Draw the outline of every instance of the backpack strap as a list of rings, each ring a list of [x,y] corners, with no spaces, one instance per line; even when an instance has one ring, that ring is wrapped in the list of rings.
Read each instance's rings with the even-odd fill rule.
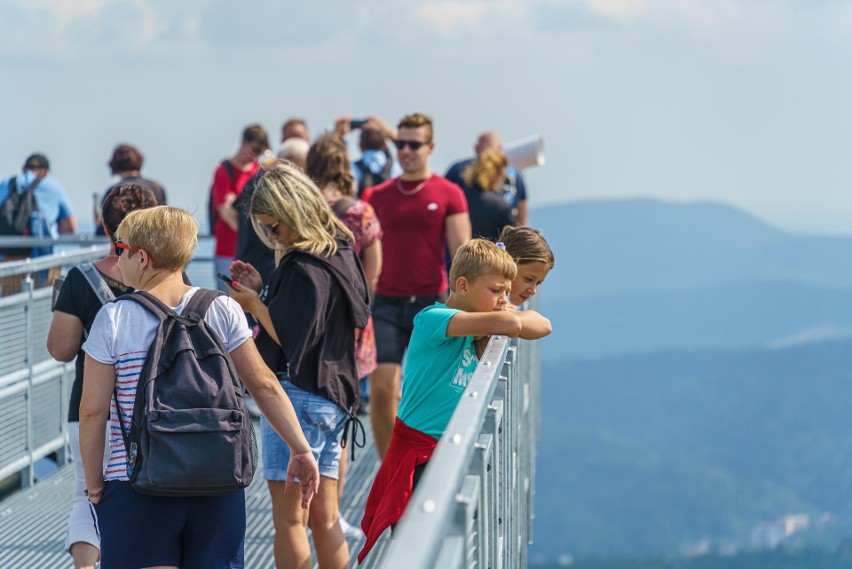
[[[222,161],[222,164],[230,181],[233,187],[236,183],[236,172],[234,166],[230,160],[231,159],[226,159]],[[232,189],[236,190],[235,187]]]
[[[77,266],[98,298],[102,305],[115,300],[115,296],[106,283],[101,274],[91,262],[86,262]]]
[[[182,316],[192,320],[198,321],[203,319],[213,301],[218,297],[224,294],[223,291],[200,288],[194,293],[181,313]]]

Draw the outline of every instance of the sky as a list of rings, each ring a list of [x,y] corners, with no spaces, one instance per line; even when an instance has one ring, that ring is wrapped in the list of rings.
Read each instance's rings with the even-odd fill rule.
[[[508,141],[539,133],[545,138],[546,165],[526,171],[531,208],[578,200],[644,197],[678,201],[713,200],[735,205],[778,227],[796,232],[852,234],[852,160],[846,159],[852,143],[852,3],[835,0],[449,0],[285,2],[278,0],[27,0],[0,0],[0,65],[4,86],[0,100],[0,176],[13,175],[33,150],[48,154],[54,175],[65,185],[82,226],[91,226],[91,197],[111,184],[107,162],[116,143],[130,142],[147,156],[143,174],[162,181],[173,204],[194,211],[203,221],[212,173],[218,162],[235,151],[244,125],[261,122],[277,144],[283,120],[294,115],[306,118],[314,136],[331,127],[336,116],[380,115],[394,124],[405,113],[420,111],[434,116],[436,146],[431,167],[441,173],[452,161],[470,155],[478,132],[494,128]]]

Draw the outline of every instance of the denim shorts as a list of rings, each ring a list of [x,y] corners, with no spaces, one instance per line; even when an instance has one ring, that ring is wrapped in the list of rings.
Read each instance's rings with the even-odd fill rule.
[[[129,567],[174,566],[189,569],[231,569],[243,567],[246,520],[245,494],[242,490],[219,496],[179,497],[163,497],[147,495],[136,492],[128,481],[107,481],[102,499],[95,506],[100,537],[102,569],[121,569]]]
[[[340,438],[349,416],[338,406],[324,397],[302,390],[287,380],[281,380],[282,387],[292,403],[308,443],[318,464],[320,475],[333,479],[338,479],[341,450]],[[289,448],[263,416],[261,422],[263,470],[265,480],[278,481],[285,481],[287,477],[287,468],[290,457]]]
[[[376,340],[377,363],[401,363],[413,331],[413,322],[415,315],[423,309],[445,298],[438,295],[422,297],[394,297],[377,295],[374,299],[372,310]]]

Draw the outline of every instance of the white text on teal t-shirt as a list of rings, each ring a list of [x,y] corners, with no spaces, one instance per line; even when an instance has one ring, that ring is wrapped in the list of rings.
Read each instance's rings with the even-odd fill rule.
[[[440,302],[421,310],[414,318],[414,327],[407,353],[403,391],[398,416],[407,426],[437,438],[442,435],[478,363],[473,337],[448,337],[446,333],[449,321],[459,310],[449,308]]]

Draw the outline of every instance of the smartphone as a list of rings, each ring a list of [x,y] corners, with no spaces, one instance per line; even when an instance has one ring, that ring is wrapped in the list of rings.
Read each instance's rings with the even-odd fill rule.
[[[232,278],[221,273],[217,273],[217,277],[221,280],[228,286],[232,288],[236,288],[232,285],[233,280]]]
[[[350,130],[354,130],[362,128],[367,121],[366,119],[354,119],[349,122]]]

